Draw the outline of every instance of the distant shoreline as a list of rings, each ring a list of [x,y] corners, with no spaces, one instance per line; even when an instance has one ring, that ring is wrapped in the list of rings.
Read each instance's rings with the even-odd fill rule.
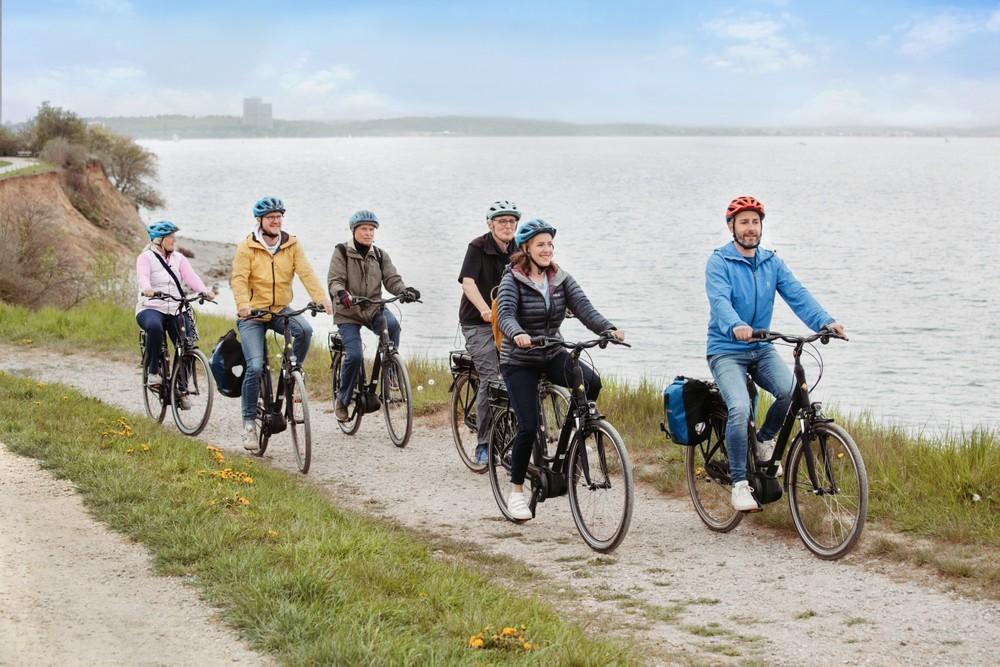
[[[209,285],[216,282],[228,283],[233,258],[235,254],[236,244],[194,239],[180,236],[177,241],[178,249],[185,255],[192,253],[189,257],[192,266],[205,283]]]

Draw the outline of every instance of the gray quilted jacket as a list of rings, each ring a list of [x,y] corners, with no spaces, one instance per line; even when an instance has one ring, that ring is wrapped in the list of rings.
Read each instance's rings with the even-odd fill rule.
[[[558,354],[561,348],[553,347],[542,349],[520,349],[512,342],[515,336],[524,333],[533,336],[543,336],[562,339],[559,329],[568,307],[589,330],[599,334],[614,329],[614,325],[597,311],[573,277],[560,268],[549,269],[549,283],[550,303],[547,309],[541,290],[518,268],[508,267],[501,280],[497,296],[497,314],[499,327],[504,334],[500,351],[500,365],[529,366],[543,363]]]

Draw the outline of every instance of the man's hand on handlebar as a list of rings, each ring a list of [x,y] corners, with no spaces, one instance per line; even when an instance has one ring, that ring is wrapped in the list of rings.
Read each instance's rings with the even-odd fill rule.
[[[733,328],[733,335],[736,340],[743,341],[750,341],[753,337],[753,331],[752,327],[745,325],[739,325]]]

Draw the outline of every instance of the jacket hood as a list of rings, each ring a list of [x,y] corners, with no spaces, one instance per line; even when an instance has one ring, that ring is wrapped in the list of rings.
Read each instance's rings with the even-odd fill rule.
[[[559,265],[549,267],[546,271],[548,277],[550,288],[562,283],[568,275]],[[534,285],[529,276],[522,271],[519,267],[511,267],[510,270],[514,277],[521,282],[529,286]]]
[[[297,238],[283,231],[279,234],[281,239],[279,249],[293,245],[297,242]],[[267,251],[267,250],[257,239],[254,232],[252,230],[246,239],[248,241],[251,247]]]

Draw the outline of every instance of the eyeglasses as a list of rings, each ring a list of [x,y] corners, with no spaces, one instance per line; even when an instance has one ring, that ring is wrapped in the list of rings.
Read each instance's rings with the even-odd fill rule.
[[[509,226],[517,226],[517,220],[509,221],[503,221],[495,219],[491,221],[496,225]]]
[[[280,213],[272,213],[263,217],[263,219],[271,222],[283,220],[284,214]]]

